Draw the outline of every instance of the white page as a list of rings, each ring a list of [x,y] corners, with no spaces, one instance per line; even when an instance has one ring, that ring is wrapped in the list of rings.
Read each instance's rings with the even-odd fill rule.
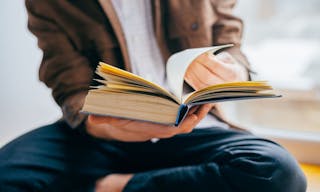
[[[168,60],[166,66],[167,79],[168,81],[169,87],[172,91],[174,95],[175,95],[182,100],[183,89],[184,77],[186,71],[188,67],[193,61],[195,59],[200,55],[203,53],[207,52],[214,53],[219,50],[223,48],[225,48],[233,46],[232,44],[228,44],[226,45],[217,46],[209,47],[197,48],[187,49],[183,51],[173,54]]]

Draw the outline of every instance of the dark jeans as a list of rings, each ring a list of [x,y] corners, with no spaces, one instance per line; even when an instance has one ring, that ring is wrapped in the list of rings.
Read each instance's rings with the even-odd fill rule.
[[[0,149],[0,191],[6,192],[25,191],[93,191],[95,181],[101,177],[114,173],[136,173],[125,188],[126,192],[147,191],[160,192],[216,191],[220,192],[229,191],[290,192],[301,192],[306,190],[306,180],[296,161],[280,146],[268,140],[257,137],[248,133],[216,128],[198,129],[189,134],[179,135],[169,139],[163,139],[156,143],[148,142],[123,142],[99,140],[77,130],[72,130],[63,122],[56,123],[34,130],[16,139]]]

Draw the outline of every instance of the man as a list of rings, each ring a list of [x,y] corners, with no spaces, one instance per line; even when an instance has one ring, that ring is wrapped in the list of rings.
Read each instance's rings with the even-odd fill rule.
[[[135,0],[63,1],[26,0],[29,18],[28,27],[37,37],[39,46],[43,51],[43,58],[40,69],[40,79],[50,87],[57,103],[61,106],[64,118],[56,123],[37,129],[18,138],[1,149],[0,172],[0,191],[129,191],[281,191],[306,191],[306,180],[294,159],[279,145],[246,132],[237,130],[229,123],[223,120],[217,105],[205,105],[192,109],[179,127],[175,127],[110,117],[88,116],[79,113],[92,78],[94,70],[99,60],[133,72],[166,87],[164,64],[170,54],[187,48],[208,46],[231,43],[236,45],[215,56],[203,54],[193,61],[186,73],[185,80],[195,90],[208,85],[248,79],[248,62],[239,49],[242,32],[242,21],[231,14],[235,1],[211,0]],[[158,142],[151,142],[152,138],[160,138]]]

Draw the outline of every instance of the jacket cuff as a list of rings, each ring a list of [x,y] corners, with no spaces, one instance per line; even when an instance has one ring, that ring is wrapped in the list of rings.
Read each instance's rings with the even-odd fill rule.
[[[61,107],[63,115],[63,118],[66,122],[71,128],[75,129],[82,125],[82,123],[86,120],[87,116],[86,114],[79,113],[83,106],[85,100],[86,94],[87,96],[87,91],[82,91],[84,92],[78,92],[78,93],[68,97],[63,103]]]

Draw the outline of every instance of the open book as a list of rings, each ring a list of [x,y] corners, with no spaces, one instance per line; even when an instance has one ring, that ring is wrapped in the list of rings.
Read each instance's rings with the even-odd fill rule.
[[[260,98],[272,98],[277,96],[269,91],[273,88],[263,81],[253,82],[255,81],[236,82],[214,85],[183,95],[183,91],[184,75],[189,65],[196,57],[205,52],[209,52],[213,54],[218,50],[231,45],[220,46],[203,48],[189,49],[175,54],[170,57],[167,63],[167,80],[172,93],[158,85],[147,80],[139,76],[112,66],[101,62],[97,68],[96,73],[104,80],[96,79],[101,85],[92,87],[86,97],[82,112],[90,114],[102,115],[132,119],[172,125],[178,125],[185,117],[191,107],[196,105],[233,100],[238,100]]]

